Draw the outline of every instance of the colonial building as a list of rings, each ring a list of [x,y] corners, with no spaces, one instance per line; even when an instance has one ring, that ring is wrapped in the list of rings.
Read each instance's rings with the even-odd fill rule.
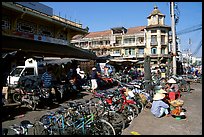
[[[96,53],[97,56],[105,56],[109,55],[115,60],[120,60],[143,61],[145,56],[150,56],[152,66],[156,66],[161,63],[166,63],[169,56],[169,33],[172,27],[165,25],[165,15],[160,12],[156,6],[152,12],[147,18],[147,26],[139,26],[130,28],[120,27],[111,28],[110,30],[106,30],[97,32],[91,32],[85,35],[76,35],[71,41],[71,43],[78,47],[85,49],[88,49]]]
[[[96,56],[89,51],[78,48],[70,44],[72,37],[78,34],[82,34],[83,35],[88,33],[87,28],[82,28],[82,24],[77,23],[53,14],[53,10],[52,8],[38,2],[2,2],[2,49],[4,53],[8,52],[17,51],[22,52],[28,55],[50,56],[61,57],[67,57],[90,58],[95,58]]]

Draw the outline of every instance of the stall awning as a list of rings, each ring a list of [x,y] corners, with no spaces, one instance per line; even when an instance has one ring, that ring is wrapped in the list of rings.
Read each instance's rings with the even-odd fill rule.
[[[19,38],[20,37],[7,36],[3,35],[2,38],[2,51],[10,51],[8,52],[16,51],[20,51],[24,52],[33,56],[41,56],[48,57],[52,56],[53,57],[70,58],[74,58],[91,59],[95,60],[97,57],[94,53],[88,50],[83,49],[76,47],[72,45],[63,45],[51,43],[44,42],[31,40],[27,39]]]
[[[124,60],[114,59],[110,59],[110,62],[121,62],[119,63],[124,62],[137,63],[139,61],[137,60]]]

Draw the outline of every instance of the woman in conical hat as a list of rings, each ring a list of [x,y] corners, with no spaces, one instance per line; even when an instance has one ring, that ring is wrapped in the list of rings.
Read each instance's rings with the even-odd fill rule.
[[[169,91],[177,92],[179,89],[179,87],[176,81],[177,80],[175,80],[172,78],[168,80],[166,84],[166,90]]]
[[[153,104],[152,102],[151,112],[154,116],[159,118],[165,115],[167,115],[168,117],[169,113],[169,105],[162,100],[165,98],[165,94],[161,93],[156,93],[153,98]]]

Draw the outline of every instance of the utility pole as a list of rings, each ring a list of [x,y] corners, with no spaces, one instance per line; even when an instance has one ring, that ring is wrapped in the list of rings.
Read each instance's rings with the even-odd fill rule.
[[[176,75],[176,41],[175,26],[175,21],[174,6],[174,2],[171,2],[170,6],[171,8],[171,22],[172,36],[172,45],[173,59],[173,75]]]

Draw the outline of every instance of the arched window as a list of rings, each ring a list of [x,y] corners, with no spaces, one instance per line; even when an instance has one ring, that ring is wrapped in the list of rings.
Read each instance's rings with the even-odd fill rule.
[[[152,49],[151,47],[151,54],[157,54],[157,48],[153,47]]]

